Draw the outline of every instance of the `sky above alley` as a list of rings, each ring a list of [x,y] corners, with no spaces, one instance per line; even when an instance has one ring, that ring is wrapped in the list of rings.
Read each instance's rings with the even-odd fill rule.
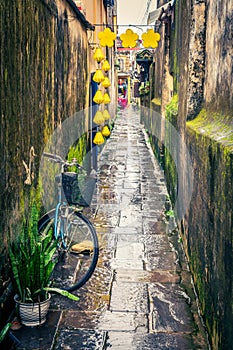
[[[148,13],[154,9],[155,0],[118,0],[117,3],[117,11],[118,23],[119,25],[123,25],[136,24],[134,25],[146,24],[147,20],[147,17]],[[120,35],[123,32],[128,28],[119,26],[118,31]],[[142,31],[132,27],[131,29],[140,34]],[[142,27],[142,28],[144,32],[145,27]]]

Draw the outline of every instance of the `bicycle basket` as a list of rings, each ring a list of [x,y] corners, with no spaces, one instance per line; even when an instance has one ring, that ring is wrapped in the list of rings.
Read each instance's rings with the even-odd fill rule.
[[[75,172],[64,172],[66,173],[62,173],[62,186],[64,195],[68,203],[71,204],[79,205],[85,207],[89,206],[91,202],[96,182],[96,178],[87,175],[74,173]]]

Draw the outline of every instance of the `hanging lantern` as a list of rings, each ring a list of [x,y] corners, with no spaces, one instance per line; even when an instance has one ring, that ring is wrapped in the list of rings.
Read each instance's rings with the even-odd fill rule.
[[[95,73],[94,72],[93,80],[94,82],[99,83],[103,82],[105,78],[105,77],[101,69],[97,69]]]
[[[148,29],[147,32],[142,34],[143,45],[145,48],[152,47],[150,48],[154,48],[158,47],[158,43],[160,40],[160,34],[156,32],[155,33],[153,29]]]
[[[100,125],[104,123],[105,119],[101,111],[98,110],[95,115],[93,119],[93,122],[98,125]]]
[[[136,47],[138,38],[139,38],[138,34],[134,33],[131,29],[127,29],[126,32],[120,35],[120,38],[122,42],[122,46],[125,47],[133,48]]]
[[[109,63],[108,60],[105,60],[102,65],[102,70],[106,72],[110,70],[110,68],[111,68]]]
[[[110,115],[107,109],[105,109],[102,114],[104,119],[105,120],[109,120],[110,119]]]
[[[101,48],[99,47],[97,47],[94,53],[93,58],[95,60],[99,63],[105,58],[105,56]]]
[[[116,33],[112,32],[110,28],[105,28],[103,32],[99,32],[98,35],[99,40],[100,38],[100,44],[101,46],[105,46],[112,47],[116,38]]]
[[[105,125],[102,130],[102,135],[106,137],[108,137],[110,135],[110,131],[107,125]]]
[[[101,101],[105,104],[107,104],[111,102],[110,98],[108,94],[109,93],[105,93],[103,97],[103,101]]]
[[[104,101],[104,97],[101,91],[99,90],[97,90],[93,99],[94,102],[98,104],[100,104]]]
[[[99,130],[95,135],[94,140],[93,138],[93,143],[99,145],[103,143],[105,142],[103,141],[105,141],[103,136],[101,132]]]
[[[102,82],[102,86],[105,88],[108,88],[111,84],[109,78],[107,77],[106,76]]]

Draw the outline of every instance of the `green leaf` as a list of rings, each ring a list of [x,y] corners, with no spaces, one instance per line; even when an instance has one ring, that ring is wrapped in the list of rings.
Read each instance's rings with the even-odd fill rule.
[[[52,259],[56,251],[56,247],[55,246],[52,250],[46,253],[44,253],[44,265],[46,266]]]
[[[79,297],[75,296],[74,294],[70,293],[69,292],[58,288],[47,287],[43,289],[46,290],[48,292],[62,295],[63,296],[67,297],[72,300],[77,301],[79,300]]]
[[[167,216],[170,217],[175,217],[175,215],[173,210],[168,210],[166,213]]]
[[[1,331],[0,334],[0,343],[2,342],[11,326],[11,323],[7,323]]]

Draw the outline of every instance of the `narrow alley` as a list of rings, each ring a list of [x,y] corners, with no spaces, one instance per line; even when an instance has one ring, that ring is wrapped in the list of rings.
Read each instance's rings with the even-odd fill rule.
[[[233,135],[233,48],[232,44],[233,22],[233,0],[18,0],[10,1],[0,0],[0,215],[0,350],[119,350],[149,349],[164,350],[233,350]],[[26,322],[23,309],[29,318]],[[93,193],[97,181],[97,192]]]
[[[80,297],[79,303],[54,296],[47,323],[37,328],[28,328],[24,326],[14,333],[21,342],[19,350],[26,350],[99,349],[129,350],[138,349],[175,350],[208,349],[205,333],[200,320],[191,282],[191,276],[188,270],[177,232],[172,225],[169,231],[168,216],[167,192],[163,173],[151,150],[146,134],[139,122],[139,112],[133,112],[130,107],[120,112],[112,134],[105,146],[99,164],[99,178],[98,194],[93,201],[89,214],[95,225],[100,243],[100,257],[95,273],[85,286],[76,292]]]

